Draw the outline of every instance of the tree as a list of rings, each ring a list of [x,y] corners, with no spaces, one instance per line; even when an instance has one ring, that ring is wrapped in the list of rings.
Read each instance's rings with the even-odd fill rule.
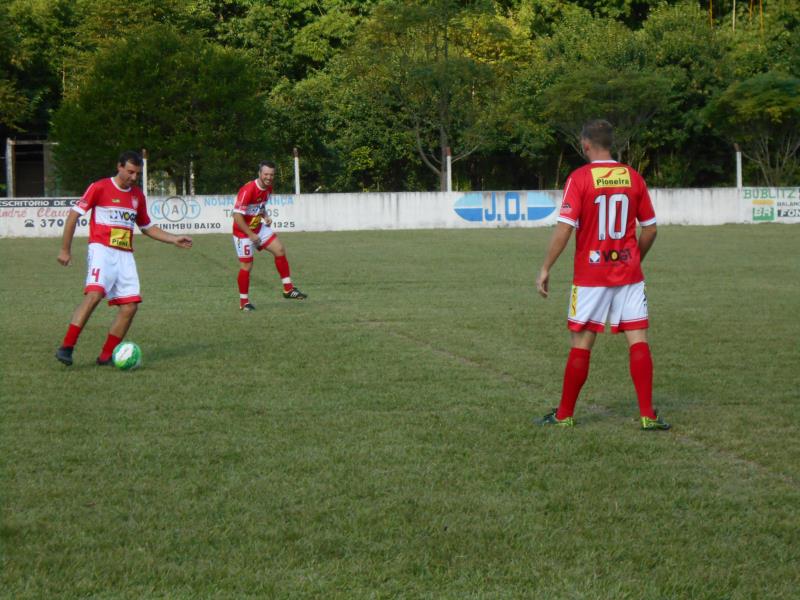
[[[266,149],[261,130],[261,101],[253,64],[239,51],[221,48],[206,41],[198,34],[181,34],[168,26],[156,25],[136,32],[95,54],[83,85],[66,99],[53,118],[53,136],[59,142],[54,157],[66,187],[74,191],[108,171],[110,161],[123,149],[151,149],[153,170],[165,171],[179,185],[187,177],[191,163],[197,172],[197,191],[217,192],[234,189],[249,174]]]
[[[642,168],[641,162],[644,158],[644,149],[642,144],[634,151],[632,142],[641,137],[652,118],[670,105],[672,93],[670,82],[659,74],[644,72],[637,69],[613,69],[599,65],[582,67],[573,71],[548,88],[543,94],[544,116],[565,136],[565,140],[580,154],[579,134],[584,123],[592,118],[604,118],[613,124],[615,135],[613,151],[619,160],[625,159],[638,169]]]
[[[740,144],[743,155],[757,164],[767,186],[796,185],[800,176],[800,162],[797,157],[800,146],[800,79],[780,72],[769,71],[732,84],[709,104],[705,114],[710,124],[730,141]]]
[[[371,18],[360,30],[359,40],[348,54],[346,77],[349,85],[355,85],[370,104],[379,106],[394,117],[396,127],[411,133],[420,159],[438,177],[440,189],[446,189],[445,165],[447,148],[452,148],[454,162],[467,157],[487,142],[485,123],[497,98],[500,56],[506,32],[502,22],[495,17],[491,5],[480,1],[432,0],[420,3],[407,0],[396,0],[377,7]]]

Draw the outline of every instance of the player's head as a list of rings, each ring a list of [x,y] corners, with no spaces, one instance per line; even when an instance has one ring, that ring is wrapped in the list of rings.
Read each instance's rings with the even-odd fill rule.
[[[136,151],[125,151],[119,157],[117,165],[118,172],[116,178],[120,187],[127,188],[136,183],[138,177],[142,170],[143,162],[142,158]]]
[[[258,180],[261,186],[265,188],[271,186],[274,180],[276,165],[270,161],[263,161],[259,163],[258,170]]]
[[[581,130],[581,144],[586,152],[585,144],[590,144],[595,150],[601,150],[610,151],[613,144],[613,127],[608,121],[600,119],[588,121]]]
[[[123,166],[129,162],[135,166],[142,167],[143,165],[143,160],[140,154],[132,150],[128,150],[121,153],[118,160],[118,166]]]

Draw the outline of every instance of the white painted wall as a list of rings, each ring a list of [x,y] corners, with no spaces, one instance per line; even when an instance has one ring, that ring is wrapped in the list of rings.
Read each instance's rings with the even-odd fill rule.
[[[282,195],[273,197],[268,206],[276,231],[332,231],[378,229],[484,228],[548,226],[554,224],[561,196],[561,191],[503,191],[499,192],[434,192]],[[706,225],[769,222],[800,223],[800,188],[712,188],[708,189],[652,189],[651,193],[659,224]],[[152,219],[166,230],[194,234],[231,232],[233,195],[186,197],[152,197],[148,199],[148,208]],[[56,237],[61,235],[64,221],[75,198],[0,199],[0,237]],[[87,219],[83,219],[75,235],[88,236]]]

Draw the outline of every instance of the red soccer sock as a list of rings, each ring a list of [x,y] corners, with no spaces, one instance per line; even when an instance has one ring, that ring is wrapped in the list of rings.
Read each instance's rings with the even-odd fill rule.
[[[556,419],[562,419],[573,416],[576,402],[583,385],[588,377],[591,350],[572,347],[570,351],[565,369],[561,400],[556,415]]]
[[[98,358],[103,361],[110,359],[112,355],[114,349],[122,340],[122,338],[109,334]]]
[[[250,272],[246,270],[241,269],[238,274],[237,280],[240,298],[240,308],[249,302],[248,296],[249,294]]]
[[[281,278],[285,293],[290,291],[294,288],[290,276],[290,268],[286,256],[275,256],[275,266]]]
[[[632,345],[629,350],[630,366],[630,373],[636,390],[640,413],[644,417],[655,418],[652,401],[653,364],[648,342],[640,342]]]
[[[82,330],[82,328],[74,324],[70,324],[67,332],[63,340],[62,345],[63,347],[72,348],[76,345],[79,336]]]

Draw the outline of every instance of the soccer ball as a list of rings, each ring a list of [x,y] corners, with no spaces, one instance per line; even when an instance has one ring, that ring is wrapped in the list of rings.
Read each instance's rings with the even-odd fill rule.
[[[115,347],[112,354],[113,365],[122,370],[130,370],[138,368],[142,362],[142,352],[138,345],[132,342],[122,342]]]

